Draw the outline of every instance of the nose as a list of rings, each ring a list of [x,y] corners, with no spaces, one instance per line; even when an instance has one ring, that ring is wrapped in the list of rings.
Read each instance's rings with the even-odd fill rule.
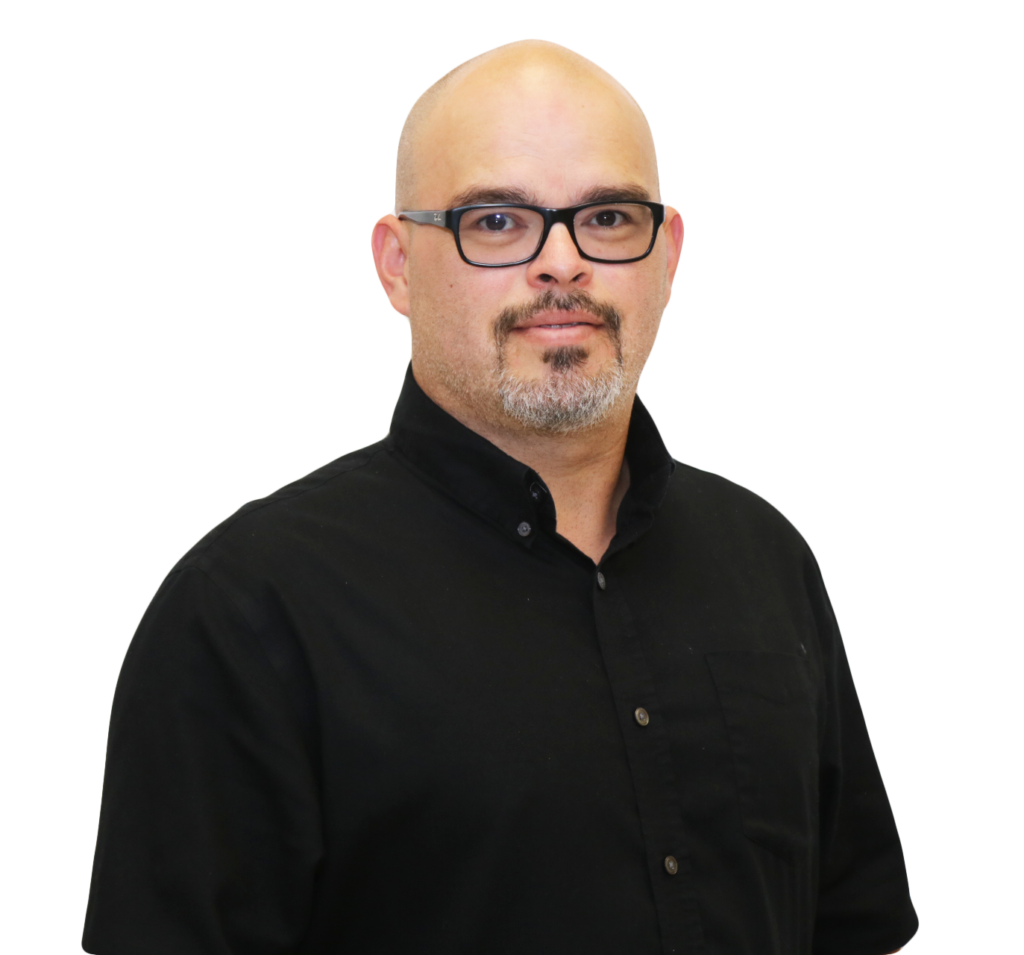
[[[566,289],[583,287],[588,284],[592,275],[592,263],[582,258],[565,224],[556,222],[552,227],[538,257],[528,264],[527,278],[531,285],[539,288],[550,289],[562,288]]]

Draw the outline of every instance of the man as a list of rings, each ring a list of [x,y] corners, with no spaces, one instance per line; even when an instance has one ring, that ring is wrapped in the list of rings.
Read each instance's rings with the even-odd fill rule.
[[[103,955],[213,953],[652,953],[878,955],[898,949],[916,930],[898,838],[868,741],[837,629],[814,559],[799,535],[766,503],[724,480],[672,462],[635,390],[669,295],[684,233],[679,213],[660,204],[654,146],[641,110],[610,76],[566,49],[529,41],[476,58],[442,79],[414,107],[400,141],[396,213],[375,226],[373,256],[391,304],[411,320],[412,362],[388,438],[239,511],[182,559],[152,602],[126,658],[115,701],[85,949]]]

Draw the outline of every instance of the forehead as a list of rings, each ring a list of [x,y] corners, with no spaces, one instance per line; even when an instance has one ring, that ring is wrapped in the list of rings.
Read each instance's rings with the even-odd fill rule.
[[[439,102],[422,129],[418,145],[417,192],[425,207],[441,207],[468,190],[512,187],[531,194],[542,204],[570,205],[585,193],[607,186],[633,185],[657,198],[657,172],[653,143],[642,113],[624,92],[588,77],[576,79],[535,73],[508,78],[470,77]]]

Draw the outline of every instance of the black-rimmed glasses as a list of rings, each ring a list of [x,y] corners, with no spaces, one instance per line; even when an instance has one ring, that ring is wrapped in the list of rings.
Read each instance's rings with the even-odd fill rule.
[[[517,203],[472,205],[443,210],[399,212],[399,217],[421,224],[430,224],[449,229],[453,233],[460,257],[469,264],[481,267],[505,267],[527,263],[539,255],[553,225],[560,222],[566,226],[581,256],[587,260],[604,263],[625,263],[638,261],[649,255],[654,246],[658,229],[664,220],[664,204],[645,201],[612,201],[591,203],[562,209],[554,209]]]

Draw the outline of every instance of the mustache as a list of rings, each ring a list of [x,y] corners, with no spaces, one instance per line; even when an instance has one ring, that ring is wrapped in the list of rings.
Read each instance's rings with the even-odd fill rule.
[[[607,328],[613,340],[618,342],[622,321],[621,313],[613,306],[597,300],[586,291],[577,290],[559,295],[549,290],[531,302],[507,307],[500,312],[494,323],[494,335],[499,347],[506,342],[512,330],[521,323],[542,312],[549,311],[585,311],[600,319]]]

